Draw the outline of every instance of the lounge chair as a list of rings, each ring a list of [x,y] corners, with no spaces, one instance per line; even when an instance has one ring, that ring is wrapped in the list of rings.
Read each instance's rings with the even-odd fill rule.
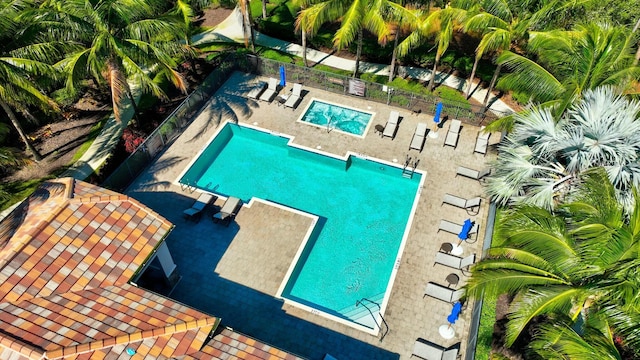
[[[247,97],[251,99],[257,99],[264,90],[266,85],[265,81],[260,81],[247,93]]]
[[[198,221],[200,218],[202,212],[207,205],[214,199],[214,195],[207,193],[203,192],[193,204],[190,208],[184,210],[183,213],[187,220],[191,220]]]
[[[268,87],[260,97],[259,99],[263,101],[271,102],[273,100],[277,93],[278,80],[274,78],[269,78]]]
[[[467,213],[474,215],[478,213],[481,201],[481,197],[475,197],[470,199],[466,199],[450,194],[445,194],[442,204],[447,204],[461,208],[467,210]]]
[[[427,124],[425,123],[418,123],[411,142],[409,149],[415,149],[421,152],[423,148],[425,140],[425,138],[427,130]]]
[[[237,212],[241,206],[242,202],[239,198],[233,197],[229,197],[225,202],[219,212],[213,215],[213,222],[221,222],[228,226],[231,221],[236,215]]]
[[[450,126],[443,146],[446,145],[456,148],[458,142],[461,123],[461,121],[459,120],[453,119]]]
[[[428,296],[447,302],[452,303],[458,301],[463,295],[465,290],[461,289],[455,290],[450,288],[433,282],[429,282],[426,287],[423,297]]]
[[[457,256],[441,252],[436,253],[435,261],[434,265],[439,264],[460,270],[467,270],[475,261],[475,254],[470,255],[464,258],[461,258]]]
[[[284,104],[285,107],[290,107],[294,109],[297,106],[301,99],[302,85],[296,82],[293,86],[292,92],[290,96],[289,96]]]
[[[458,358],[460,343],[456,344],[450,348],[446,348],[442,346],[428,341],[420,338],[418,338],[415,343],[412,355],[425,360],[455,360]]]
[[[393,139],[395,136],[396,131],[398,127],[399,115],[400,114],[396,111],[391,111],[389,118],[385,126],[383,133],[383,137],[385,136],[390,137]]]
[[[482,127],[477,136],[476,142],[474,150],[474,153],[479,153],[485,155],[486,155],[488,147],[488,143],[491,133],[487,132],[484,132],[483,128]]]
[[[462,225],[451,222],[443,219],[440,223],[439,227],[438,232],[442,230],[450,233],[458,235],[462,230]],[[473,226],[471,230],[469,231],[469,235],[473,235],[477,236],[479,229],[479,225],[476,221]]]
[[[463,167],[464,166],[459,166],[456,172],[456,176],[460,175],[466,177],[470,178],[475,180],[482,181],[483,178],[491,173],[491,169],[490,168],[486,168],[480,171],[469,168]]]

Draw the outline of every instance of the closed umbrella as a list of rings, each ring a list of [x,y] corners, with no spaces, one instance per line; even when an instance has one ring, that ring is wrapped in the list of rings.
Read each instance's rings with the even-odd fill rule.
[[[443,106],[442,102],[438,102],[440,103],[437,103],[433,120],[434,122],[434,126],[433,131],[429,133],[429,137],[436,138],[437,136],[437,130],[441,119],[440,118],[443,107]]]
[[[286,85],[286,76],[285,69],[284,65],[280,65],[280,86],[284,88]]]
[[[472,219],[466,219],[463,224],[460,232],[458,235],[459,241],[457,245],[452,249],[451,253],[454,255],[460,255],[464,252],[461,246],[462,242],[468,239],[470,230],[471,230],[474,224],[471,220]]]
[[[442,337],[446,339],[450,339],[455,336],[455,332],[452,326],[458,319],[462,309],[462,305],[458,300],[453,306],[451,313],[447,317],[448,324],[439,326],[439,332]]]

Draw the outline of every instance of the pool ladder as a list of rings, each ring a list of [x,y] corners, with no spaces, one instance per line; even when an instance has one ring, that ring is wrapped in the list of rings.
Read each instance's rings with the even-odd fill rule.
[[[410,157],[407,153],[406,157],[402,172],[402,176],[406,178],[412,178],[413,175],[417,166],[418,166],[420,160],[417,157],[413,163],[412,162],[412,157]]]
[[[389,331],[389,327],[386,321],[382,315],[380,311],[381,309],[379,304],[369,299],[363,297],[362,299],[356,301],[355,306],[363,305],[368,311],[372,317],[376,325],[382,332],[380,341],[381,343]],[[381,320],[381,323],[378,323],[374,314],[367,304],[374,305],[378,308],[378,314]],[[384,330],[382,326],[382,325],[384,325]]]

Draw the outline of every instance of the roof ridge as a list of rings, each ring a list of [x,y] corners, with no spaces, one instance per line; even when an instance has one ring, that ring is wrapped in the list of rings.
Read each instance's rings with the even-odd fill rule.
[[[208,317],[203,319],[194,320],[177,324],[168,325],[164,327],[137,331],[133,333],[102,339],[87,343],[54,349],[55,350],[46,351],[44,355],[48,358],[55,358],[64,356],[68,356],[72,354],[80,354],[118,345],[121,345],[140,341],[144,339],[170,335],[184,332],[200,328],[211,325],[213,326],[209,333],[215,329],[219,323],[219,319],[215,317]]]
[[[4,347],[27,357],[31,359],[40,359],[44,357],[45,353],[43,349],[32,345],[20,340],[10,336],[6,336],[0,333],[0,347]]]

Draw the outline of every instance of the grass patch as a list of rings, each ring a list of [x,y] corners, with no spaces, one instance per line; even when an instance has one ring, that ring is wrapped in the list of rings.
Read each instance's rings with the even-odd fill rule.
[[[86,140],[78,149],[71,160],[70,165],[74,164],[76,162],[84,155],[96,138],[100,133],[104,126],[109,115],[92,126]]]
[[[493,335],[496,313],[496,302],[497,298],[492,298],[485,296],[483,300],[483,304],[481,312],[480,322],[478,332],[478,338],[475,353],[475,359],[480,360],[490,360],[491,348],[493,339]]]

